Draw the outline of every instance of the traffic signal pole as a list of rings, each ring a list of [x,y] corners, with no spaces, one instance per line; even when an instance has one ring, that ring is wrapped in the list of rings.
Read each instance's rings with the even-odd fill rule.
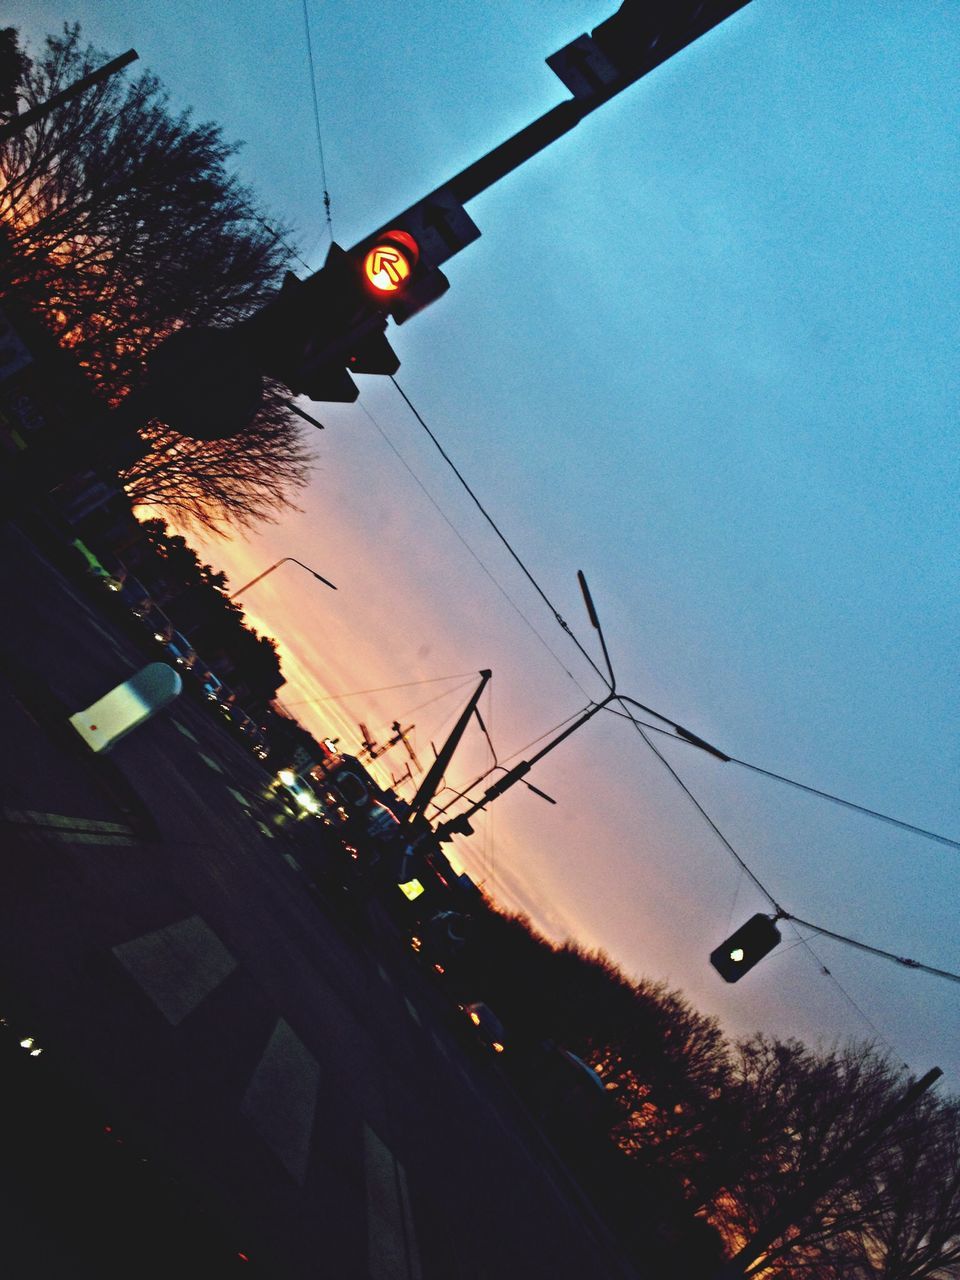
[[[261,402],[263,375],[316,402],[353,402],[360,393],[352,374],[393,375],[400,363],[385,336],[388,318],[400,325],[441,297],[450,285],[439,267],[481,235],[463,206],[580,123],[587,116],[747,4],[750,0],[624,0],[618,11],[588,34],[584,33],[546,60],[573,96],[552,108],[346,251],[334,243],[322,268],[301,281],[290,274],[276,297],[232,329],[182,329],[169,336],[150,357],[147,389],[128,409],[129,418],[157,416],[182,433],[201,439],[225,438],[240,433],[255,417]]]
[[[450,198],[462,206],[564,135],[588,116],[691,42],[747,4],[750,0],[716,0],[711,4],[689,5],[693,12],[688,23],[679,12],[684,6],[672,0],[665,5],[634,0],[626,0],[619,11],[590,36],[583,35],[546,61],[566,83],[573,83],[575,96],[558,104],[464,169],[351,249],[351,254],[360,253],[389,227],[404,224],[412,212],[425,206],[440,210]],[[634,38],[647,47],[631,47]]]

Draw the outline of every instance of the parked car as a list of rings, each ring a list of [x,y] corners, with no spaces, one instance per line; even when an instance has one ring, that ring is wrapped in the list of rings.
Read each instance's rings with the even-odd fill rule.
[[[121,591],[122,583],[120,579],[112,573],[99,557],[79,538],[73,538],[70,544],[72,551],[76,553],[77,562],[86,578],[106,590],[117,594]]]
[[[269,754],[269,748],[263,731],[250,714],[240,707],[235,705],[231,709],[231,724],[238,733],[242,742],[260,759],[265,759]]]
[[[468,942],[472,920],[470,916],[454,910],[442,910],[436,912],[425,921],[411,937],[411,947],[440,974],[444,974],[449,966],[461,955]]]
[[[165,652],[179,669],[186,670],[192,667],[198,660],[198,656],[187,638],[181,632],[174,630],[171,638],[164,643]]]
[[[144,610],[140,616],[140,620],[156,643],[166,646],[173,637],[175,630],[173,623],[169,618],[156,604],[151,601],[148,608]]]
[[[193,686],[206,701],[219,705],[226,692],[226,688],[218,676],[198,657],[195,661],[187,670]]]
[[[135,618],[142,620],[150,609],[153,603],[148,590],[139,579],[129,573],[121,583],[120,598],[127,606]]]

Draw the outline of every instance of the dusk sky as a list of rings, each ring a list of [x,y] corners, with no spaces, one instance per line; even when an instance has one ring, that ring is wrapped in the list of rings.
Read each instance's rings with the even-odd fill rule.
[[[390,336],[403,364],[396,378],[541,588],[598,663],[603,659],[579,595],[577,569],[588,578],[621,690],[747,762],[960,841],[958,722],[958,90],[960,23],[946,0],[756,0],[467,206],[483,236],[446,264],[450,293]],[[494,676],[480,707],[502,763],[513,764],[605,688],[519,569],[388,379],[365,378],[356,406],[305,405],[327,428],[309,432],[315,470],[294,511],[242,538],[189,540],[237,586],[283,556],[295,556],[337,583],[335,594],[288,563],[243,599],[252,624],[279,640],[287,680],[281,699],[311,730],[356,751],[361,719],[381,741],[400,718],[426,764],[487,666]],[[769,904],[633,726],[603,711],[536,767],[529,779],[559,801],[554,808],[518,785],[456,847],[468,870],[504,908],[524,910],[548,936],[603,949],[631,975],[663,980],[735,1035],[760,1030],[818,1042],[874,1038],[914,1071],[943,1066],[947,1090],[960,1092],[960,986],[783,924],[784,943],[735,987],[721,981],[707,955],[732,929]],[[333,239],[347,248],[569,94],[543,59],[614,12],[615,2],[307,0]],[[314,270],[329,246],[302,0],[14,0],[3,9],[32,47],[70,20],[111,57],[133,46],[181,107],[244,143],[236,167]],[[655,733],[648,735],[753,873],[789,913],[896,954],[960,974],[960,850],[814,797]],[[462,788],[492,763],[484,737],[471,728],[446,780]]]

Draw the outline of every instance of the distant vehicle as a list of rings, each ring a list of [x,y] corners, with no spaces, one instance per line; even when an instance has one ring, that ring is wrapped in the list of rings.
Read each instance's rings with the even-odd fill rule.
[[[374,794],[372,781],[364,772],[348,767],[340,767],[325,771],[319,781],[327,794],[332,812],[340,816],[344,837],[354,845],[369,840],[377,847],[390,842],[400,833],[401,822],[391,808]]]
[[[135,618],[142,620],[153,605],[149,592],[141,581],[129,573],[122,582],[120,592],[120,598],[129,608]]]
[[[191,668],[198,660],[198,656],[187,638],[180,631],[174,631],[170,639],[164,643],[164,647],[168,656],[172,658],[176,666],[184,670]]]
[[[446,973],[447,967],[453,964],[463,951],[468,941],[472,919],[469,915],[451,910],[442,910],[433,914],[411,938],[411,947],[440,974]]]
[[[155,604],[151,602],[150,607],[144,611],[140,618],[158,644],[166,646],[171,642],[175,633],[175,629],[172,622],[162,610]]]
[[[237,704],[234,703],[228,707],[228,722],[231,728],[243,743],[260,760],[266,759],[269,754],[269,747],[264,733],[250,714]]]
[[[274,790],[289,797],[289,801],[301,811],[300,816],[307,814],[319,816],[322,812],[322,806],[320,801],[309,782],[288,769],[281,769],[276,777]]]
[[[198,657],[194,663],[187,669],[195,686],[204,698],[209,702],[219,704],[227,690],[217,675]]]
[[[461,1007],[470,1025],[474,1028],[477,1039],[495,1053],[500,1054],[504,1052],[506,1045],[506,1037],[503,1025],[487,1005],[481,1002],[471,1002]]]
[[[270,748],[263,730],[247,712],[238,707],[233,707],[231,714],[232,723],[238,731],[242,741],[253,753],[259,760],[264,760],[270,755]]]
[[[70,545],[79,558],[83,573],[89,578],[104,589],[116,593],[121,591],[122,583],[81,539],[73,538]]]
[[[537,1067],[533,1095],[535,1109],[542,1121],[556,1131],[563,1130],[571,1134],[589,1129],[600,1130],[615,1122],[618,1112],[616,1100],[599,1073],[574,1053],[551,1042],[545,1042],[545,1055]]]

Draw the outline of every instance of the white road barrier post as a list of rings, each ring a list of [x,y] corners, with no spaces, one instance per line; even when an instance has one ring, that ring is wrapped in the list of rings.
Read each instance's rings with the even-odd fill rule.
[[[180,676],[171,666],[160,662],[149,664],[125,682],[114,688],[88,707],[70,716],[69,722],[93,751],[100,752],[109,750],[127,734],[164,708],[178,696],[182,688]]]

